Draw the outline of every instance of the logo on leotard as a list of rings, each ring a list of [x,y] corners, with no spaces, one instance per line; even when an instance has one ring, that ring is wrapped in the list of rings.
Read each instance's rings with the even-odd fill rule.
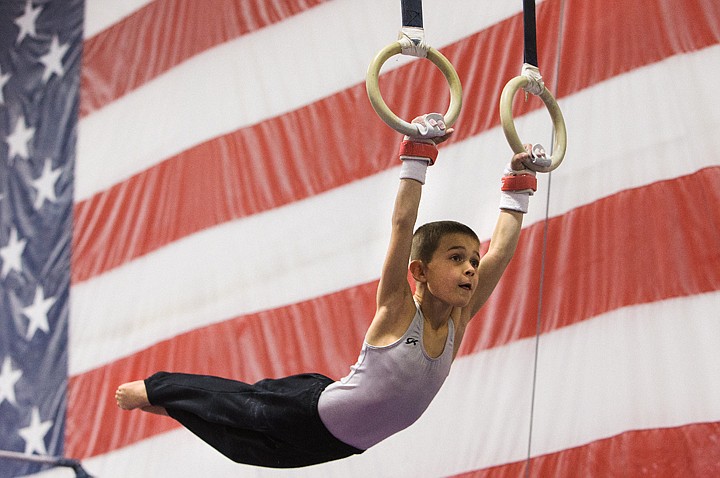
[[[410,337],[408,338],[407,338],[405,343],[408,344],[413,345],[417,345],[418,341],[418,339]]]

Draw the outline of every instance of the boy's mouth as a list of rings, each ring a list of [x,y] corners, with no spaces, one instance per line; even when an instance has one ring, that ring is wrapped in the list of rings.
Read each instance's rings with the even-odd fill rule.
[[[469,291],[473,289],[472,288],[471,284],[467,283],[469,284],[462,284],[458,287],[460,287]]]

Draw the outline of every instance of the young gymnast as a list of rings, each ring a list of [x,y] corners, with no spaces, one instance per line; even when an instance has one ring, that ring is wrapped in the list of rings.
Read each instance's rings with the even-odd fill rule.
[[[524,166],[531,161],[528,153],[514,155],[502,179],[500,214],[486,254],[481,257],[479,237],[467,226],[453,221],[430,222],[414,231],[427,166],[432,165],[437,155],[436,145],[450,137],[454,130],[446,128],[442,115],[433,113],[414,119],[419,126],[419,135],[402,141],[400,183],[394,206],[390,240],[377,291],[377,308],[358,358],[347,376],[337,381],[319,374],[302,374],[250,384],[218,377],[160,372],[146,379],[122,384],[114,394],[120,408],[169,415],[234,462],[277,468],[309,466],[358,454],[415,422],[421,416],[444,383],[469,322],[489,297],[514,254],[530,197],[536,189],[535,173]],[[408,265],[416,286],[414,294],[408,282]]]

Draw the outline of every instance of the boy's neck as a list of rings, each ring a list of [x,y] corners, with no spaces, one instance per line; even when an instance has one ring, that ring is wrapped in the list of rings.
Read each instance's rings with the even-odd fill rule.
[[[415,301],[419,306],[426,321],[430,324],[433,329],[438,329],[444,326],[449,320],[453,307],[437,299],[430,293],[426,291],[424,287],[417,287],[414,296]]]

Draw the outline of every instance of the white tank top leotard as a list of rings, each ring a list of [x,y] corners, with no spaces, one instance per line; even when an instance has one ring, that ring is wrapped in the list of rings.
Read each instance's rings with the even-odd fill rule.
[[[365,450],[414,423],[425,411],[441,387],[449,373],[453,355],[454,325],[451,319],[448,324],[448,334],[442,354],[436,358],[429,357],[423,346],[423,316],[419,308],[404,335],[393,344],[377,347],[364,342],[357,362],[346,377],[329,385],[321,394],[318,405],[319,415],[326,427],[336,438],[356,448]]]

